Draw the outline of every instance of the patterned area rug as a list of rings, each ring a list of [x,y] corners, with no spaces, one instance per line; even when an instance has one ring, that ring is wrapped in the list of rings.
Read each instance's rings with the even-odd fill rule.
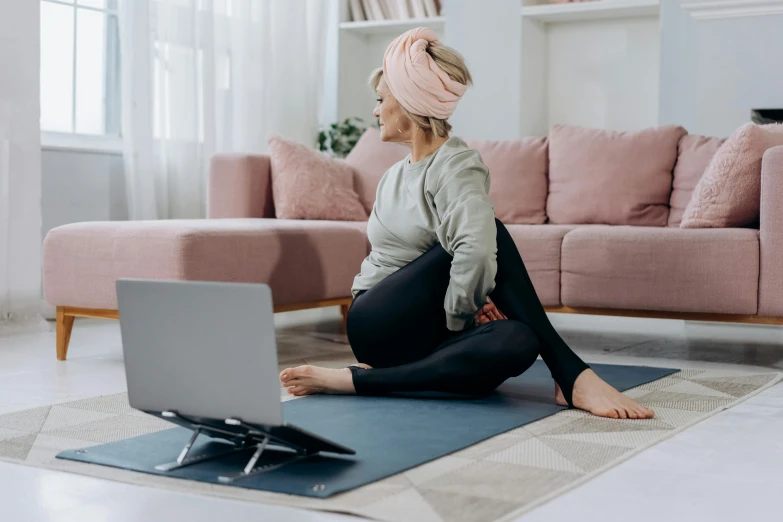
[[[569,490],[637,453],[710,416],[742,401],[779,381],[783,374],[770,372],[765,374],[703,370],[683,370],[670,376],[630,390],[625,393],[656,411],[656,418],[642,421],[601,419],[576,410],[567,410],[492,438],[469,448],[367,486],[327,499],[312,499],[167,478],[55,459],[60,451],[120,440],[169,428],[170,424],[130,409],[124,393],[47,406],[0,416],[0,458],[46,468],[57,469],[119,481],[252,501],[312,509],[342,512],[388,521],[497,521],[514,519],[532,508]],[[284,401],[292,398],[283,393]]]

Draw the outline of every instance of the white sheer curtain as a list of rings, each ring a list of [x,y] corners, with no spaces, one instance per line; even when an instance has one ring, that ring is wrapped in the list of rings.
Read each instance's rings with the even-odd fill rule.
[[[39,77],[40,21],[39,2],[18,2],[0,0],[0,101],[0,332],[21,331],[38,328],[44,325],[40,312],[42,303],[41,286],[41,243],[42,239],[41,174]]]
[[[121,60],[122,64],[123,132],[129,215],[131,219],[195,218],[204,217],[209,159],[216,152],[266,152],[268,136],[276,134],[307,143],[315,143],[322,92],[327,0],[121,0]]]

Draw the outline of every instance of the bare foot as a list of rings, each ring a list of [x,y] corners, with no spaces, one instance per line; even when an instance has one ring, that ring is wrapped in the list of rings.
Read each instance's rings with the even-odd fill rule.
[[[350,368],[333,369],[309,365],[303,365],[283,370],[280,375],[281,382],[286,387],[289,394],[299,396],[319,393],[332,394],[356,394]]]
[[[348,366],[355,366],[364,369],[371,369],[373,368],[369,365],[364,363],[354,363]]]
[[[576,379],[572,393],[572,399],[574,407],[584,410],[598,416],[619,419],[645,419],[654,417],[654,411],[639,404],[635,401],[623,395],[596,375],[592,369],[586,369]],[[562,406],[568,405],[559,386],[555,383],[555,401]]]

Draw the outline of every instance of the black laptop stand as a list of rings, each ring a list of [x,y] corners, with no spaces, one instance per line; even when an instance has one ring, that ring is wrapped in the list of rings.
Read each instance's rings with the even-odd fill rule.
[[[239,419],[229,418],[223,420],[194,418],[185,417],[172,410],[162,412],[146,412],[152,415],[166,420],[193,431],[192,436],[183,448],[176,460],[155,466],[155,470],[167,472],[209,460],[220,458],[255,447],[255,451],[242,471],[229,475],[219,476],[218,480],[223,483],[231,483],[237,480],[263,473],[307,458],[323,451],[341,454],[356,454],[352,450],[290,425],[268,426],[246,423]],[[189,454],[197,438],[201,434],[226,440],[234,444],[225,451],[196,455]],[[272,463],[255,467],[268,445],[281,447],[285,450],[282,458]]]

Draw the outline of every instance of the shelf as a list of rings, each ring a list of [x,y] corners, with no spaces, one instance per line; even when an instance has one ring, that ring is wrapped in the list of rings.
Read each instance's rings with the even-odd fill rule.
[[[344,22],[339,25],[341,31],[347,31],[367,35],[398,35],[408,30],[418,27],[425,26],[430,28],[437,32],[442,32],[444,24],[444,17],[432,17],[428,18],[397,20],[364,21],[352,22]]]
[[[654,16],[659,14],[660,0],[593,0],[593,1],[525,6],[521,8],[521,13],[524,18],[550,23],[555,22],[567,22],[635,17],[640,16]]]

